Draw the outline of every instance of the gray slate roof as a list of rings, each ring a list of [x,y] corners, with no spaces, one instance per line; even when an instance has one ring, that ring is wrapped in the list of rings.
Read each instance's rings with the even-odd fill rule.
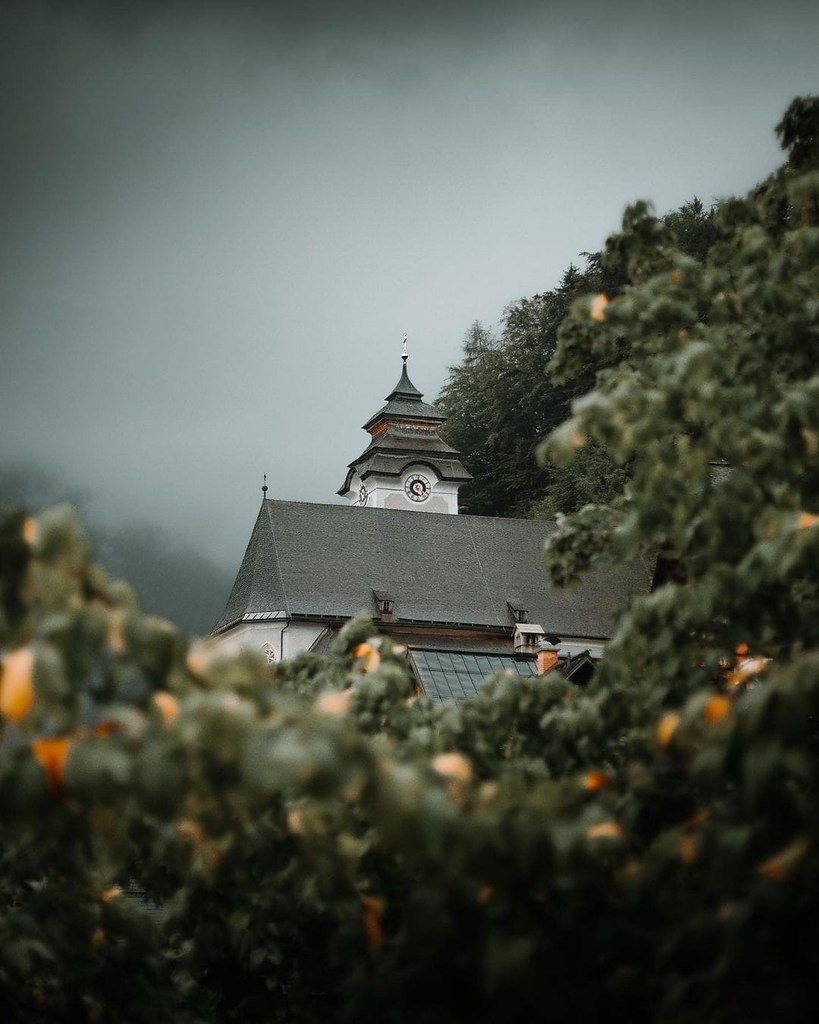
[[[362,428],[368,430],[381,419],[414,419],[433,424],[442,424],[447,418],[435,407],[419,400],[399,398],[392,399],[369,418]]]
[[[406,353],[402,357],[402,372],[398,383],[393,389],[387,397],[388,402],[396,398],[413,399],[419,400],[423,397],[423,393],[412,383],[408,376],[407,365],[407,357]]]
[[[423,393],[409,380],[406,360],[404,360],[401,377],[397,385],[386,398],[387,404],[383,407],[368,420],[363,429],[367,430],[382,418],[401,418],[406,417],[438,424],[443,423],[446,418],[434,407],[422,401]]]
[[[350,464],[350,471],[344,485],[337,493],[345,494],[354,469],[364,481],[372,474],[399,477],[409,463],[429,463],[441,479],[465,482],[472,479],[472,475],[464,468],[459,458],[459,453],[440,437],[436,431],[418,430],[391,424],[361,455]]]
[[[264,500],[231,594],[215,629],[223,629],[251,615],[283,611],[289,616],[343,620],[362,610],[375,614],[373,591],[384,591],[394,600],[396,620],[511,628],[512,620],[507,601],[529,610],[529,620],[562,637],[608,638],[612,631],[612,613],[632,594],[649,590],[650,572],[643,563],[590,574],[579,587],[554,592],[547,584],[541,557],[544,536],[554,526],[538,521]]]

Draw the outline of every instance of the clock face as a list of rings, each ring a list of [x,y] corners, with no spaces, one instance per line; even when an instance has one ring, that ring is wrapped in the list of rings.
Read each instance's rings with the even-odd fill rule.
[[[414,474],[405,481],[404,489],[407,496],[411,501],[418,502],[424,502],[430,495],[432,488],[430,481],[424,476],[420,474]]]
[[[366,505],[368,497],[368,492],[366,487],[363,483],[359,488],[358,495],[358,503],[363,506]]]

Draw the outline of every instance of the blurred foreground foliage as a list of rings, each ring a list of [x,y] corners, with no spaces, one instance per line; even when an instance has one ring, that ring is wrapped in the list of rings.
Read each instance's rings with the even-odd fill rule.
[[[252,1021],[524,1021],[536,1015],[559,1021],[804,1021],[819,1002],[819,947],[812,938],[819,902],[819,600],[816,569],[819,552],[819,162],[805,139],[816,101],[797,101],[783,120],[782,137],[798,143],[798,158],[747,199],[721,208],[725,240],[700,261],[675,249],[673,237],[642,205],[630,209],[609,248],[630,270],[618,298],[580,299],[562,328],[554,371],[570,376],[601,350],[612,363],[547,444],[554,457],[569,457],[593,440],[633,467],[632,480],[609,507],[589,507],[563,520],[547,551],[554,577],[568,583],[588,564],[656,548],[663,554],[664,583],[625,612],[601,670],[583,691],[559,678],[494,677],[476,700],[445,708],[414,696],[403,653],[359,618],[342,631],[333,657],[306,655],[272,669],[250,654],[228,659],[140,611],[130,589],[89,562],[82,532],[69,508],[7,517],[0,527],[0,906],[0,996],[5,1020]]]

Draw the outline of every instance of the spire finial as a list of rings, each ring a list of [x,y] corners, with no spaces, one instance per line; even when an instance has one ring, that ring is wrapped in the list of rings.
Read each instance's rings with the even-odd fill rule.
[[[263,485],[261,489],[263,494],[263,501],[266,500],[266,496],[268,489],[267,482],[266,484],[267,479],[267,475],[263,473]]]
[[[403,338],[402,359],[405,365],[406,365],[408,359],[407,344],[408,339],[406,333]]]

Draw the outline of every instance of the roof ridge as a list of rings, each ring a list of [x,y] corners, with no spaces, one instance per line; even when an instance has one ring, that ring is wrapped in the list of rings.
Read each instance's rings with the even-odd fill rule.
[[[557,525],[555,520],[530,519],[525,517],[497,516],[488,516],[471,513],[458,513],[457,517],[449,513],[424,512],[428,516],[438,516],[442,519],[472,520],[509,522],[539,524],[545,528]],[[346,509],[350,507],[347,502],[316,502],[296,500],[265,498],[265,502],[283,505],[300,505],[306,507],[322,506],[327,508]],[[388,508],[379,508],[368,506],[356,509],[356,514],[367,513],[382,513],[404,515],[417,515],[416,511],[412,509]]]

